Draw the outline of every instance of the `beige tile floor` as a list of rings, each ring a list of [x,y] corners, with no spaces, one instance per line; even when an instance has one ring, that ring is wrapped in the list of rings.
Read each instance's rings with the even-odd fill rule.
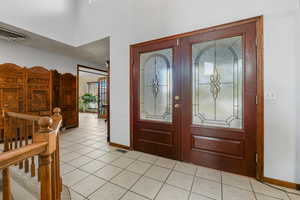
[[[133,151],[122,153],[116,151],[116,148],[108,146],[106,142],[106,126],[104,120],[98,120],[95,115],[87,114],[80,114],[80,127],[72,130],[67,130],[61,137],[61,168],[64,184],[70,187],[73,200],[148,200],[152,199],[159,200],[276,200],[280,199],[285,200],[300,200],[300,196],[293,195],[289,195],[285,192],[273,189],[258,182],[253,179],[203,167],[172,160],[139,152]],[[299,191],[292,191],[300,193]]]

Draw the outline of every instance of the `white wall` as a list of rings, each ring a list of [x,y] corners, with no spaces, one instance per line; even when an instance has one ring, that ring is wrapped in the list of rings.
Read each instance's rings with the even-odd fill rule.
[[[278,96],[276,101],[265,101],[265,176],[293,182],[296,182],[297,172],[299,172],[299,151],[296,155],[296,140],[299,147],[299,134],[300,128],[297,124],[296,99],[296,85],[299,91],[299,78],[295,76],[297,67],[295,58],[300,57],[295,53],[296,33],[297,22],[295,16],[299,6],[298,0],[275,1],[271,0],[254,0],[250,1],[230,0],[224,1],[212,0],[203,2],[198,0],[183,1],[179,0],[127,0],[121,1],[113,0],[109,1],[99,0],[94,5],[89,5],[83,0],[78,0],[80,17],[81,21],[78,25],[79,30],[77,40],[78,44],[85,43],[107,35],[111,36],[111,120],[111,138],[112,142],[128,145],[130,141],[129,124],[129,44],[153,39],[173,34],[180,33],[260,15],[265,15],[265,91],[272,91]],[[124,5],[130,3],[130,8]],[[128,12],[123,11],[128,8]]]
[[[111,83],[110,90],[112,92],[110,100],[111,108],[110,106],[111,118],[111,141],[121,144],[128,145],[129,143],[129,66],[129,50],[130,38],[133,37],[131,30],[132,24],[131,26],[132,21],[130,18],[130,14],[132,10],[131,0],[98,0],[94,3],[90,5],[86,0],[78,0],[79,14],[79,20],[77,35],[77,45],[79,45],[93,41],[101,37],[110,36],[110,56],[111,60],[110,79]]]
[[[12,63],[16,64],[20,66],[30,67],[37,66],[42,66],[49,69],[57,69],[61,73],[71,73],[76,74],[77,64],[89,66],[96,66],[95,64],[69,57],[58,55],[60,54],[54,54],[49,52],[36,49],[18,44],[14,42],[8,42],[4,40],[0,40],[0,64],[7,63]]]
[[[75,0],[7,0],[1,1],[0,12],[0,21],[44,36],[52,39],[66,43],[71,45],[74,44],[74,29],[76,21],[76,4]]]
[[[287,180],[292,182],[296,182],[296,151],[297,131],[297,127],[296,94],[297,79],[295,75],[297,66],[296,61],[295,47],[296,29],[295,12],[283,14],[266,16],[265,21],[265,92],[271,91],[275,93],[278,99],[272,101],[268,100],[265,100],[265,176],[270,177],[277,178],[281,180]]]
[[[297,107],[296,111],[297,113],[296,117],[297,119],[297,130],[296,135],[297,133],[296,142],[295,140],[297,150],[296,155],[296,177],[297,183],[300,183],[300,102],[300,83],[299,85],[300,78],[299,73],[300,75],[300,62],[299,58],[300,46],[300,36],[299,38],[300,32],[300,25],[299,27],[300,21],[300,10],[298,10],[298,12],[296,16],[296,26],[297,30],[295,35],[296,37],[296,41],[295,46],[296,46],[294,54],[295,54],[296,62],[296,72],[294,75],[298,84],[296,84],[296,91],[295,91],[297,95],[296,103]]]

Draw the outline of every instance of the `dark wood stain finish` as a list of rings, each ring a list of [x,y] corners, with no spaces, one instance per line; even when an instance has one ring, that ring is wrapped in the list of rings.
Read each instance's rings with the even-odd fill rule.
[[[76,98],[76,89],[77,81],[76,76],[68,73],[66,74],[60,75],[60,107],[62,112],[63,120],[64,118],[63,123],[64,127],[69,128],[78,126],[78,112],[76,104],[77,99]]]
[[[62,106],[64,123],[69,127],[76,126],[77,122],[77,113],[76,106],[73,105],[76,100],[76,76],[69,74],[61,74],[54,70],[49,70],[43,67],[39,66],[28,68],[9,63],[0,64],[0,109],[12,112],[24,113],[41,116],[48,116],[52,114],[52,108]],[[2,114],[0,116],[0,141],[3,140],[3,133],[4,127]],[[27,124],[28,130],[32,129],[32,125]],[[67,104],[72,104],[72,107],[65,105]]]
[[[182,83],[184,88],[183,95],[182,108],[183,128],[181,132],[182,136],[182,142],[184,144],[182,151],[182,160],[213,168],[237,173],[250,176],[256,176],[256,163],[255,159],[256,153],[256,96],[257,92],[256,81],[256,23],[249,23],[247,24],[239,25],[221,30],[217,30],[186,37],[182,39]],[[192,44],[232,37],[243,35],[244,47],[244,95],[244,128],[241,130],[237,130],[225,128],[217,128],[193,125],[192,120],[192,48]],[[234,153],[231,148],[233,144],[229,144],[227,139],[235,139],[239,144]],[[198,138],[202,138],[198,143],[201,143],[202,148],[193,149],[193,139],[197,142]],[[204,136],[209,136],[210,140],[203,140]]]
[[[132,45],[130,51],[130,87],[131,91],[130,100],[130,111],[131,147],[134,149],[167,157],[194,163],[213,168],[259,178],[263,178],[263,39],[262,22],[264,17],[257,17],[248,19],[177,35]],[[191,44],[231,37],[240,35],[243,36],[244,48],[245,69],[244,76],[244,128],[240,130],[236,129],[217,128],[193,125],[191,120],[192,112],[191,105],[192,99],[191,78]],[[139,95],[138,91],[139,85],[139,53],[168,48],[170,47],[174,48],[174,77],[173,100],[175,95],[182,96],[181,100],[175,103],[180,103],[180,109],[173,109],[174,114],[173,124],[162,123],[143,121],[139,120]],[[256,152],[258,155],[258,162],[256,165]],[[256,105],[256,95],[258,101]]]
[[[173,66],[169,66],[173,69],[173,77],[177,76],[179,68],[179,51],[177,43],[177,40],[169,40],[167,41],[159,42],[148,45],[136,47],[137,48],[131,49],[134,51],[133,56],[134,56],[133,61],[134,64],[132,78],[134,87],[132,92],[133,100],[133,124],[134,127],[133,132],[133,148],[140,151],[151,153],[162,156],[175,159],[179,159],[179,150],[178,139],[180,128],[180,110],[173,107],[172,113],[173,113],[172,123],[158,122],[149,121],[145,120],[140,120],[139,96],[140,74],[140,54],[164,49],[173,48]],[[172,97],[170,97],[174,99],[174,97],[180,95],[180,84],[175,77],[172,81],[173,88]]]
[[[52,96],[51,79],[51,71],[48,70],[42,67],[37,66],[39,67],[33,67],[26,70],[26,74],[27,80],[26,84],[27,104],[27,109],[26,109],[28,114],[31,114],[43,116],[47,116],[51,115],[52,111],[52,105],[51,100],[52,102],[51,94]]]

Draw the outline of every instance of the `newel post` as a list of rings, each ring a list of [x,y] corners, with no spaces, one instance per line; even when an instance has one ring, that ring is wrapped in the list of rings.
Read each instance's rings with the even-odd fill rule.
[[[54,108],[52,117],[53,123],[52,127],[57,136],[56,141],[56,149],[55,153],[53,153],[52,157],[53,161],[52,162],[52,193],[53,197],[52,198],[56,200],[60,200],[61,198],[62,185],[62,181],[60,173],[60,161],[59,142],[59,132],[62,121],[61,109],[57,107],[58,108]]]
[[[52,177],[51,172],[52,154],[55,152],[56,148],[56,134],[52,134],[52,128],[53,120],[49,117],[41,117],[39,121],[39,128],[40,126],[39,132],[34,134],[33,137],[33,142],[35,143],[46,142],[48,143],[47,147],[45,151],[39,155],[40,165],[40,171],[41,193],[41,200],[52,200]]]
[[[61,124],[58,123],[61,123],[62,117],[61,113],[61,109],[57,107],[53,109],[53,113],[54,113],[51,118],[52,118],[53,121],[52,128],[55,129]]]

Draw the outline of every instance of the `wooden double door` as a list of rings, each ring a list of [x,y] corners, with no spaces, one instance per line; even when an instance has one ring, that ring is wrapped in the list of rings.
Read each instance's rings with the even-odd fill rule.
[[[252,22],[214,29],[208,31],[191,33],[186,35],[143,43],[131,46],[131,57],[132,63],[131,78],[132,133],[133,149],[179,160],[193,163],[208,167],[250,176],[256,176],[256,96],[257,92],[256,35],[256,22]]]

